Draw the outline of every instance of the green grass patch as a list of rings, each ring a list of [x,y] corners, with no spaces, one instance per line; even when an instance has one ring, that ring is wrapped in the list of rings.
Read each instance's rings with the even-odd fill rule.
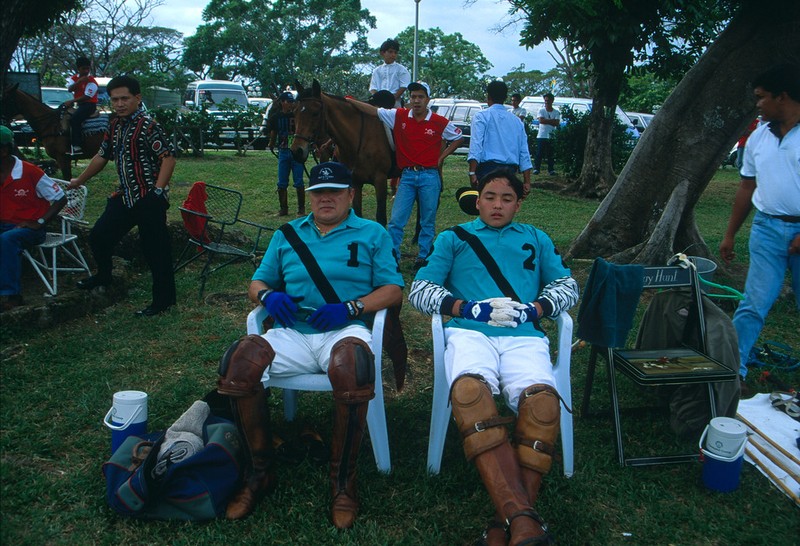
[[[136,276],[127,301],[51,330],[2,328],[0,415],[0,543],[5,544],[236,544],[447,545],[470,544],[479,536],[493,509],[474,468],[466,462],[455,427],[449,428],[441,476],[427,477],[425,460],[432,393],[430,321],[406,305],[402,315],[410,350],[410,371],[405,391],[394,392],[390,368],[384,370],[387,412],[393,469],[391,475],[378,474],[367,439],[358,463],[362,510],[354,530],[339,533],[330,525],[327,468],[308,463],[278,465],[279,485],[274,495],[264,500],[250,518],[239,522],[215,521],[201,525],[177,522],[143,522],[118,517],[106,506],[100,465],[109,458],[110,432],[100,424],[116,390],[140,389],[150,394],[150,430],[163,430],[215,385],[217,362],[227,346],[245,332],[245,316],[252,307],[245,295],[253,267],[240,263],[212,275],[203,299],[198,298],[197,264],[177,274],[179,306],[153,319],[136,319],[132,313],[149,301],[150,274]],[[546,480],[536,509],[546,518],[561,544],[707,545],[797,543],[798,509],[749,464],[743,467],[740,490],[729,494],[712,494],[701,484],[701,464],[622,469],[617,465],[610,417],[580,417],[579,403],[585,385],[588,348],[573,354],[573,396],[575,403],[576,474],[564,479],[559,462]],[[277,227],[276,159],[268,152],[236,157],[233,152],[208,152],[203,159],[180,158],[172,185],[170,221],[180,222],[178,207],[196,180],[238,189],[244,194],[243,217]],[[536,189],[523,206],[519,219],[540,226],[564,249],[590,219],[598,203]],[[722,169],[710,184],[697,208],[698,224],[713,252],[720,241],[738,182],[734,170]],[[657,443],[676,450],[693,447],[670,436],[663,412],[634,415],[624,413],[629,450],[647,450]],[[437,231],[467,220],[453,197],[456,188],[468,184],[464,156],[448,158]],[[783,297],[770,315],[762,339],[800,340],[800,323],[793,302]],[[331,399],[323,393],[301,396],[299,412],[302,419],[316,424],[326,441],[330,440]],[[89,184],[88,221],[95,222],[117,182],[112,164]],[[717,278],[741,290],[747,261],[746,245],[748,224],[740,235],[737,263]],[[270,400],[276,432],[289,435],[300,426],[283,422],[279,394]],[[598,409],[608,408],[604,370],[599,371],[591,404]],[[407,234],[402,269],[409,284],[414,251]],[[629,408],[646,399],[622,381],[624,405]],[[578,260],[570,266],[583,286],[591,263]],[[374,190],[365,189],[366,216],[374,216]],[[752,387],[769,391],[752,373]],[[782,379],[797,386],[797,374]]]

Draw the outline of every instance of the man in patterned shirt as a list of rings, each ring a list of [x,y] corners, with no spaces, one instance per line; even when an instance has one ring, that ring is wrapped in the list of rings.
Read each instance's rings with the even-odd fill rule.
[[[166,212],[168,208],[168,184],[175,167],[175,154],[168,138],[161,127],[140,108],[142,100],[139,81],[129,76],[119,76],[112,79],[107,86],[112,106],[117,116],[111,122],[98,152],[84,171],[70,182],[70,187],[79,187],[102,170],[110,160],[116,163],[120,185],[108,200],[106,208],[90,232],[90,244],[97,266],[97,273],[79,282],[77,287],[87,289],[109,285],[112,280],[112,252],[114,247],[134,226],[138,226],[142,250],[152,273],[152,303],[136,313],[140,316],[153,316],[161,313],[176,303],[176,293],[172,263],[170,237],[166,224]]]
[[[427,263],[417,274],[408,298],[413,307],[427,314],[438,313],[454,317],[445,325],[445,372],[449,382],[452,411],[461,432],[466,458],[474,462],[495,507],[495,516],[483,538],[486,544],[508,543],[549,544],[548,530],[533,509],[543,477],[550,469],[560,421],[560,396],[556,390],[547,337],[539,324],[540,317],[557,315],[573,306],[578,299],[578,286],[549,237],[535,226],[513,222],[523,199],[523,184],[511,170],[496,169],[479,180],[477,206],[480,218],[440,233]],[[517,414],[517,418],[501,418],[492,396],[502,394],[508,407]],[[512,443],[504,425],[516,421]],[[493,261],[499,273],[490,274],[487,265]],[[497,284],[507,285],[504,296]]]

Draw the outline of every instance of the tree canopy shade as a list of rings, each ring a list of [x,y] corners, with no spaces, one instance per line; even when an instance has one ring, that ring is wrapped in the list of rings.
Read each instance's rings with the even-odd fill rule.
[[[333,93],[344,94],[353,88],[367,88],[368,77],[363,70],[357,70],[359,65],[374,62],[366,40],[366,32],[375,26],[375,18],[362,8],[359,0],[211,0],[204,10],[203,18],[206,23],[198,27],[196,34],[185,40],[184,64],[199,76],[226,79],[235,78],[260,85],[263,94],[276,91],[297,80],[307,81],[315,78],[326,81],[326,88]]]
[[[13,53],[22,37],[33,34],[53,23],[65,13],[80,6],[81,0],[43,0],[34,2],[29,0],[5,0],[3,4],[3,14],[0,18],[0,90],[5,87],[5,80]]]
[[[439,28],[418,30],[418,79],[429,84],[433,97],[447,97],[472,98],[481,100],[485,99],[485,82],[481,79],[492,66],[482,53],[479,47],[466,39],[460,33],[446,34]],[[414,27],[408,27],[396,36],[405,53],[404,58],[409,58],[413,55]],[[406,68],[412,69],[410,61]]]
[[[624,262],[661,263],[672,254],[691,247],[692,254],[710,255],[695,224],[694,207],[725,155],[757,113],[751,83],[756,76],[770,67],[787,62],[800,64],[800,3],[793,0],[745,0],[740,11],[673,91],[648,127],[616,182],[590,221],[569,249],[568,256],[590,258],[600,255]]]
[[[675,47],[692,62],[701,48],[693,43],[705,38],[722,19],[721,5],[727,4],[716,0],[509,0],[513,12],[523,12],[525,25],[521,35],[522,44],[530,47],[541,44],[545,40],[567,39],[580,48],[579,55],[590,71],[593,79],[593,104],[583,169],[574,189],[585,196],[604,195],[614,183],[615,177],[611,164],[610,137],[614,116],[626,70],[632,66],[637,57],[641,61],[658,52],[663,65],[675,64]]]

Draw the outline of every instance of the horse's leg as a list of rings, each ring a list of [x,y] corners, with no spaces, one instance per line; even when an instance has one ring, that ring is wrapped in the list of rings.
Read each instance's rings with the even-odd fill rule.
[[[375,188],[376,200],[376,221],[385,227],[387,224],[387,186],[386,177],[384,173],[379,174],[378,179],[373,182]]]
[[[359,185],[355,187],[352,207],[357,216],[362,217],[362,192],[363,186]]]
[[[62,173],[63,179],[67,181],[71,180],[71,173],[72,165],[71,158],[65,154],[62,154],[56,158],[57,163],[58,163]]]

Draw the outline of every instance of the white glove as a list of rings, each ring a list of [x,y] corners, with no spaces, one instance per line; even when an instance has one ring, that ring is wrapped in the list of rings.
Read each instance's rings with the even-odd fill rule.
[[[482,301],[490,303],[493,310],[490,315],[489,325],[497,327],[510,327],[515,328],[518,324],[514,319],[518,317],[521,313],[515,308],[521,304],[508,297],[500,297],[498,298],[492,298]]]

